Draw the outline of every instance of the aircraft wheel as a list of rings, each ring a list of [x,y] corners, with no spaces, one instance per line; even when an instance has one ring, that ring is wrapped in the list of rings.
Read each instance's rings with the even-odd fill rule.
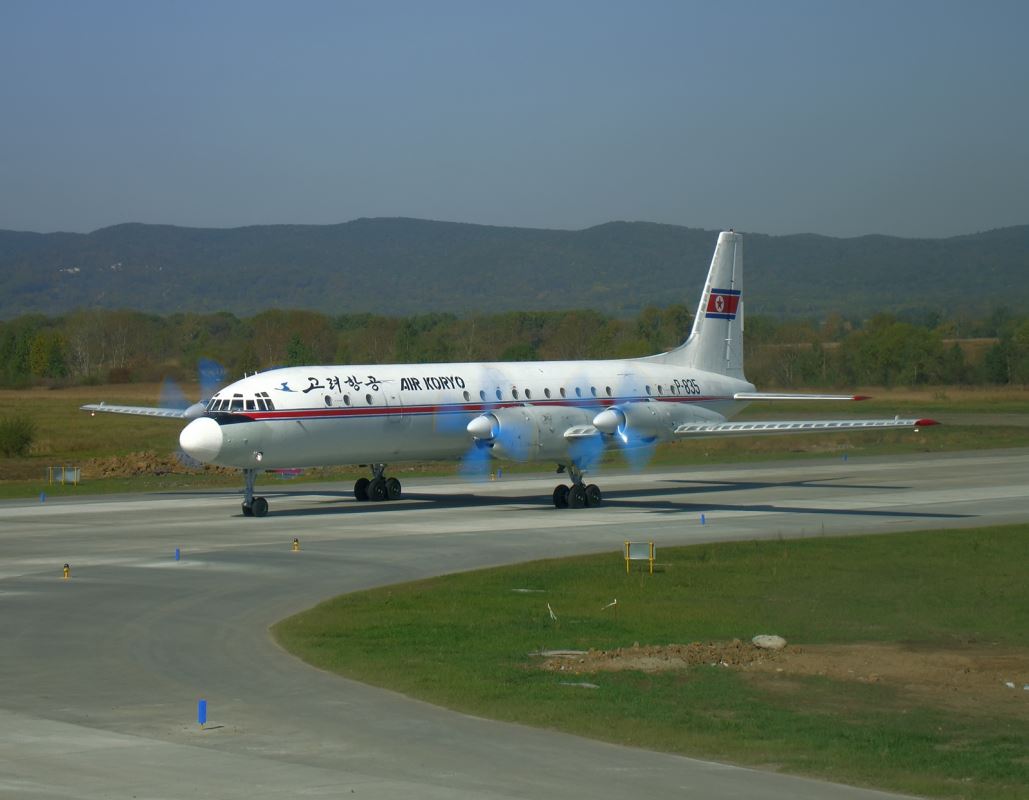
[[[370,481],[367,488],[368,499],[376,502],[385,500],[388,496],[388,492],[385,479],[377,478]]]
[[[568,502],[568,508],[583,508],[586,504],[586,489],[580,484],[576,484],[569,489]]]
[[[252,506],[250,506],[245,503],[241,505],[243,515],[247,517],[253,516],[253,511]]]
[[[553,496],[553,503],[556,508],[567,508],[569,503],[569,487],[565,485],[561,484],[554,489]]]
[[[267,500],[263,497],[255,497],[251,506],[252,515],[258,517],[263,517],[267,515],[269,506]]]
[[[355,498],[359,501],[366,501],[369,499],[368,492],[368,487],[371,481],[367,477],[362,477],[355,482],[354,487],[354,492]]]
[[[387,493],[387,499],[392,501],[400,499],[402,490],[401,482],[398,479],[391,477],[385,480],[385,484]]]
[[[585,487],[585,501],[586,506],[591,507],[599,506],[602,502],[602,492],[596,484],[590,484]]]

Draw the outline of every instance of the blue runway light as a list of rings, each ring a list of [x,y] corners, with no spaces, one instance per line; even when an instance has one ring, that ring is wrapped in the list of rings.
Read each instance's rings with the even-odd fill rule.
[[[198,699],[198,709],[197,713],[198,723],[201,726],[205,725],[207,720],[207,703],[206,699]]]
[[[174,552],[174,558],[177,562],[178,561],[180,560],[180,548],[176,548]]]

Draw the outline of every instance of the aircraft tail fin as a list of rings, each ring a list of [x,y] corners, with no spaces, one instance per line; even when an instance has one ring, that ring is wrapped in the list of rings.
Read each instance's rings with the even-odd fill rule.
[[[682,345],[668,352],[652,358],[663,363],[686,366],[701,370],[743,379],[743,319],[744,313],[742,293],[742,236],[731,230],[720,232],[690,336]]]

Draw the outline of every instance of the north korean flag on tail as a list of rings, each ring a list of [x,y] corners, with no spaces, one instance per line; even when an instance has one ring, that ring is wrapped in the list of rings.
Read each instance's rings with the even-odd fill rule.
[[[739,290],[713,288],[710,293],[705,315],[706,317],[730,320],[735,319],[741,294]]]

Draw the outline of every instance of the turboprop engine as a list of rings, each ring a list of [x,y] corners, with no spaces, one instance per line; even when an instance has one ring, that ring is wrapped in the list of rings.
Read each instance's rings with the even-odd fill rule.
[[[637,444],[642,442],[663,441],[671,438],[672,431],[680,425],[693,422],[724,422],[725,418],[715,412],[691,404],[646,400],[612,406],[598,413],[592,420],[593,426],[603,434],[618,435],[625,444]]]
[[[519,406],[489,411],[471,420],[467,426],[468,433],[481,445],[490,446],[495,456],[518,461],[547,460],[567,458],[569,445],[563,433],[573,426],[589,424],[591,412],[584,409],[553,406]]]

